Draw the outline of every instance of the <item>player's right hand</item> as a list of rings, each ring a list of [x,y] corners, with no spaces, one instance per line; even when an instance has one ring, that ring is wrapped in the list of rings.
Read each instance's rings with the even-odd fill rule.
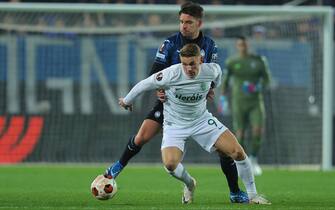
[[[165,90],[163,89],[158,89],[156,92],[156,94],[158,98],[158,100],[160,100],[163,104],[166,100]]]
[[[119,105],[125,109],[131,111],[133,110],[133,106],[131,104],[129,105],[125,103],[124,102],[123,98],[119,98]]]

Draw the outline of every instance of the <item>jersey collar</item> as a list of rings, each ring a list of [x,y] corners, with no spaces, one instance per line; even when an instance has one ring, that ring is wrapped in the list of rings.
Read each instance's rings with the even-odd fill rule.
[[[199,33],[199,36],[195,39],[188,39],[181,34],[181,32],[179,32],[181,37],[182,45],[183,46],[189,43],[195,43],[200,47],[202,46],[203,34],[201,30]]]

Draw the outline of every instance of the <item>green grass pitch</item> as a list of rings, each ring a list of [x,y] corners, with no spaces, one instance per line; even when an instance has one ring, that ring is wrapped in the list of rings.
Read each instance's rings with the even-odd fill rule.
[[[57,165],[39,164],[33,165],[0,166],[0,209],[46,210],[56,209],[63,210],[100,210],[107,209],[128,210],[132,209],[139,210],[177,210],[182,209],[193,210],[197,209],[202,210],[258,209],[315,210],[335,209],[335,172],[277,170],[267,169],[262,176],[256,178],[258,191],[272,201],[272,206],[230,204],[228,197],[228,188],[224,177],[218,166],[192,166],[185,164],[189,172],[196,178],[198,183],[195,198],[195,202],[189,205],[181,205],[181,198],[182,184],[166,173],[162,166],[152,165],[143,166],[131,165],[117,178],[118,192],[113,199],[106,201],[95,200],[90,192],[90,184],[96,175],[103,172],[106,165]]]

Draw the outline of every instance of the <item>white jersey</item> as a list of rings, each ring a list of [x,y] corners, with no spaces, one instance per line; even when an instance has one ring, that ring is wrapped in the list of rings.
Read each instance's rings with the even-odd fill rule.
[[[173,124],[183,126],[193,126],[201,116],[207,112],[207,102],[206,97],[211,86],[211,82],[214,82],[215,86],[216,87],[220,85],[222,72],[219,65],[215,63],[202,63],[200,67],[198,75],[194,78],[190,78],[184,73],[182,64],[176,64],[169,67],[148,77],[147,79],[143,80],[133,87],[124,99],[124,103],[130,105],[137,96],[144,91],[156,89],[164,89],[166,94],[167,100],[164,104],[164,123]]]

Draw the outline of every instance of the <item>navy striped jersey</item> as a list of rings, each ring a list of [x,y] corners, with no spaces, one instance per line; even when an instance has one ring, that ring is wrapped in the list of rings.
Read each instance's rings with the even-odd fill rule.
[[[205,36],[201,31],[197,39],[191,40],[186,38],[179,32],[171,36],[166,39],[157,51],[155,59],[150,75],[160,71],[172,65],[180,63],[179,53],[181,48],[186,44],[191,43],[196,43],[200,47],[201,51],[202,58],[204,63],[209,63],[217,61],[217,47],[214,41],[210,37]]]

